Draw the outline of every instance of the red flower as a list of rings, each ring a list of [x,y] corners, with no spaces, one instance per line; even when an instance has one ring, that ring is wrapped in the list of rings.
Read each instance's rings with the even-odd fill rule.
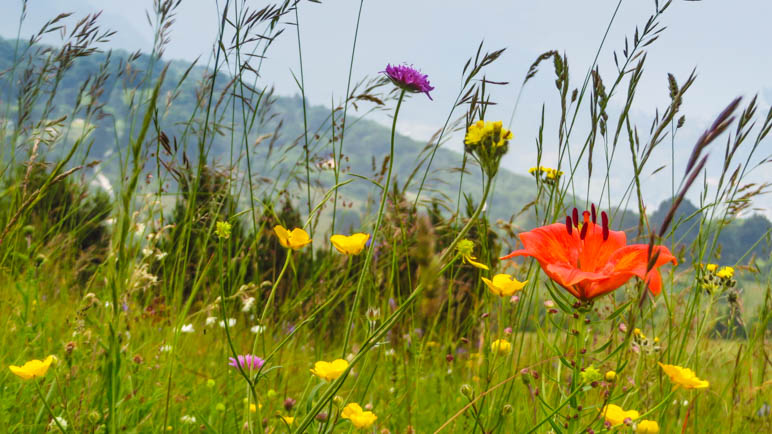
[[[658,268],[669,262],[678,263],[667,247],[661,246],[654,246],[651,252],[651,259],[657,258],[649,270],[649,244],[626,245],[626,236],[624,231],[610,231],[608,225],[608,218],[605,212],[601,213],[602,225],[597,225],[594,204],[591,213],[586,210],[583,214],[583,224],[578,224],[578,211],[574,207],[573,218],[567,216],[565,225],[559,223],[543,226],[519,235],[525,248],[513,252],[499,259],[507,259],[517,256],[530,256],[537,260],[546,274],[555,282],[567,290],[578,299],[586,301],[613,291],[635,276],[645,280],[652,294],[657,295],[661,291],[662,283]]]

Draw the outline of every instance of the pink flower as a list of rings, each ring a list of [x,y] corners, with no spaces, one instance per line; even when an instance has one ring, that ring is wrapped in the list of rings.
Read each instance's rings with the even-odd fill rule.
[[[229,357],[229,366],[236,367],[240,366],[251,370],[256,370],[261,368],[264,364],[266,360],[254,355],[249,354],[245,355],[238,355],[238,360],[232,357]]]
[[[429,92],[435,89],[429,83],[428,76],[415,69],[411,66],[405,65],[399,65],[393,66],[388,64],[384,72],[392,83],[404,90],[413,93],[424,93],[432,100]]]

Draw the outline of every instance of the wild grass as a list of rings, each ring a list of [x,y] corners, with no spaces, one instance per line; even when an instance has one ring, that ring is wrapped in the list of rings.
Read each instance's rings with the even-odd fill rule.
[[[772,110],[762,113],[756,98],[727,102],[693,147],[687,163],[675,160],[673,148],[686,119],[680,108],[697,76],[667,76],[670,101],[646,127],[630,119],[648,54],[665,28],[659,24],[672,2],[653,2],[653,12],[612,55],[618,70],[603,75],[595,63],[575,81],[566,55],[553,50],[538,56],[522,81],[520,94],[532,79],[554,79],[558,100],[557,125],[547,125],[543,108],[534,167],[554,165],[555,172],[533,171],[531,200],[507,220],[491,221],[488,205],[502,171],[499,158],[514,145],[488,148],[468,142],[454,167],[435,167],[438,149],[484,119],[492,104],[512,104],[512,123],[519,103],[502,98],[503,81],[487,78],[488,67],[507,52],[481,45],[463,66],[457,96],[442,126],[423,150],[395,149],[400,107],[417,97],[379,76],[353,78],[361,16],[368,6],[360,0],[353,35],[345,95],[330,102],[329,116],[316,126],[308,120],[298,9],[308,4],[289,0],[257,8],[245,0],[220,1],[220,26],[209,64],[180,66],[164,58],[179,1],[156,0],[149,18],[156,32],[153,53],[124,55],[108,52],[111,31],[100,27],[99,16],[58,15],[28,40],[17,40],[10,64],[1,74],[0,169],[0,360],[0,424],[6,432],[349,432],[359,428],[342,416],[345,405],[357,403],[378,417],[366,432],[643,432],[642,419],[656,421],[661,432],[768,432],[772,430],[769,338],[772,297],[770,290],[769,231],[753,233],[736,262],[722,261],[722,233],[769,187],[746,181],[750,173],[767,169],[764,141],[772,127]],[[497,259],[522,245],[518,236],[535,226],[580,222],[575,210],[606,210],[612,230],[626,230],[628,242],[646,245],[642,271],[662,272],[663,290],[654,296],[640,278],[632,278],[604,296],[576,298],[549,277],[534,258]],[[285,133],[291,120],[279,116],[278,100],[261,69],[275,39],[297,37],[301,134]],[[375,110],[392,114],[391,141],[365,165],[350,167],[354,144],[344,140],[355,125]],[[652,173],[671,177],[672,199],[655,223],[642,179]],[[691,368],[711,385],[706,389],[679,389],[657,362]],[[357,232],[371,235],[360,254],[343,255],[330,245],[329,236]],[[6,367],[52,355],[56,360],[42,377],[23,380]],[[482,280],[504,272],[527,284],[512,296],[496,296]],[[284,247],[273,230],[277,226],[306,229],[313,243],[297,249]],[[316,361],[348,360],[340,375],[324,381],[310,372]],[[603,408],[611,404],[639,413],[620,425],[605,422]],[[254,369],[229,366],[228,359],[247,354],[258,355],[266,364]],[[609,174],[621,159],[629,159],[633,169],[621,186]],[[723,159],[717,184],[707,184],[707,156]],[[657,268],[663,246],[671,250],[679,264]],[[104,172],[114,178],[108,194],[91,186]],[[58,46],[41,45],[41,37],[57,32],[63,38]],[[695,212],[682,213],[685,199],[698,192]],[[597,176],[603,180],[601,192],[582,197]],[[407,177],[397,177],[393,166],[414,163]],[[726,279],[715,272],[727,265],[736,271]],[[106,51],[99,66],[80,67]],[[664,167],[650,167],[658,156],[670,159]],[[605,36],[595,58],[609,53]],[[558,161],[543,161],[546,151],[555,151]],[[588,220],[570,230],[587,232]]]

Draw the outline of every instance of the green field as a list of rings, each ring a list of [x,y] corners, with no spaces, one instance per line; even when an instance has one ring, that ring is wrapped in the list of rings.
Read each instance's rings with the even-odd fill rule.
[[[213,45],[218,69],[167,61],[163,55],[176,1],[155,2],[155,51],[146,54],[106,53],[107,38],[96,19],[64,16],[54,19],[40,34],[67,24],[61,45],[43,45],[38,39],[0,40],[0,364],[0,431],[11,433],[281,432],[458,433],[772,433],[772,357],[771,223],[752,206],[768,187],[747,180],[748,173],[771,162],[765,155],[772,118],[753,97],[719,107],[686,161],[675,161],[671,149],[693,78],[669,76],[669,100],[652,125],[636,126],[631,116],[647,50],[653,50],[670,2],[657,2],[633,34],[615,73],[569,70],[567,56],[552,50],[536,59],[522,86],[537,74],[554,81],[561,104],[553,107],[556,125],[539,125],[556,132],[556,140],[535,137],[537,156],[557,156],[556,169],[515,174],[502,165],[503,156],[518,152],[507,123],[485,116],[497,85],[483,78],[503,53],[482,45],[461,71],[459,98],[430,142],[424,145],[397,133],[405,107],[430,93],[427,79],[411,67],[349,78],[350,90],[330,107],[307,106],[304,99],[276,96],[259,69],[273,39],[286,29],[303,3],[288,1],[258,10],[239,0],[223,10],[221,38]],[[651,162],[661,156],[667,160],[674,196],[661,204],[646,204],[644,175],[661,171]],[[599,197],[582,198],[575,192],[591,182],[577,169],[586,167],[605,186]],[[611,196],[611,167],[624,158],[634,169]],[[707,153],[724,160],[722,173],[708,173]],[[387,111],[393,122],[389,128],[369,119],[373,111]],[[464,152],[452,152],[442,145],[463,139]],[[591,127],[572,129],[577,116]]]

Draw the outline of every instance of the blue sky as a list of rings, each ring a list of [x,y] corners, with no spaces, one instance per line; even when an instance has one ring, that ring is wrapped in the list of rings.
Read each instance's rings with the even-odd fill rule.
[[[407,62],[425,71],[436,88],[433,102],[423,97],[413,97],[400,116],[400,131],[423,140],[442,125],[458,89],[461,69],[482,39],[489,49],[506,48],[504,56],[487,72],[490,79],[512,83],[495,91],[494,98],[499,103],[487,117],[509,119],[514,100],[527,68],[539,54],[552,48],[567,54],[572,73],[572,87],[579,87],[592,61],[618,0],[571,1],[545,0],[530,2],[494,0],[468,1],[453,0],[365,1],[354,69],[354,79],[380,72],[387,63]],[[696,137],[733,97],[760,94],[762,111],[767,109],[772,98],[772,56],[768,49],[772,28],[766,22],[772,14],[772,2],[767,0],[707,1],[699,2],[676,1],[660,20],[667,29],[649,51],[646,69],[636,100],[634,116],[646,132],[657,108],[662,111],[669,102],[666,75],[670,71],[682,82],[695,67],[699,76],[682,107],[688,121],[676,142],[676,174]],[[323,4],[301,3],[300,14],[307,96],[313,104],[329,104],[331,96],[338,99],[345,93],[346,77],[358,3],[354,0],[327,0]],[[103,25],[119,31],[112,44],[116,48],[150,50],[153,35],[144,14],[152,5],[152,0],[30,0],[28,18],[20,33],[25,38],[58,11],[75,11],[77,15],[103,9]],[[547,67],[524,91],[513,127],[515,140],[504,165],[521,174],[535,163],[534,139],[542,102],[549,114],[558,110],[551,67]],[[213,0],[182,0],[166,54],[169,59],[209,59],[218,23],[217,2]],[[633,35],[636,25],[642,26],[655,7],[653,0],[623,0],[598,62],[607,82],[615,71],[612,52],[623,48],[625,35]],[[279,94],[292,95],[298,91],[289,71],[298,71],[296,36],[291,28],[275,44],[263,69],[264,83],[274,83]],[[653,205],[668,196],[671,181],[661,176],[650,176],[647,197]],[[15,37],[21,1],[14,1],[17,9],[0,17],[0,36]],[[611,171],[615,194],[622,194],[629,165],[621,164]],[[715,148],[711,172],[716,170],[721,149]],[[669,164],[669,150],[661,158],[651,165]],[[769,211],[772,200],[765,198],[758,204]],[[460,149],[460,140],[453,140],[448,146]],[[763,157],[770,153],[768,142],[762,151]],[[591,184],[591,193],[596,194],[598,185]],[[763,174],[756,174],[754,180],[765,180]],[[256,9],[265,2],[250,2]]]

